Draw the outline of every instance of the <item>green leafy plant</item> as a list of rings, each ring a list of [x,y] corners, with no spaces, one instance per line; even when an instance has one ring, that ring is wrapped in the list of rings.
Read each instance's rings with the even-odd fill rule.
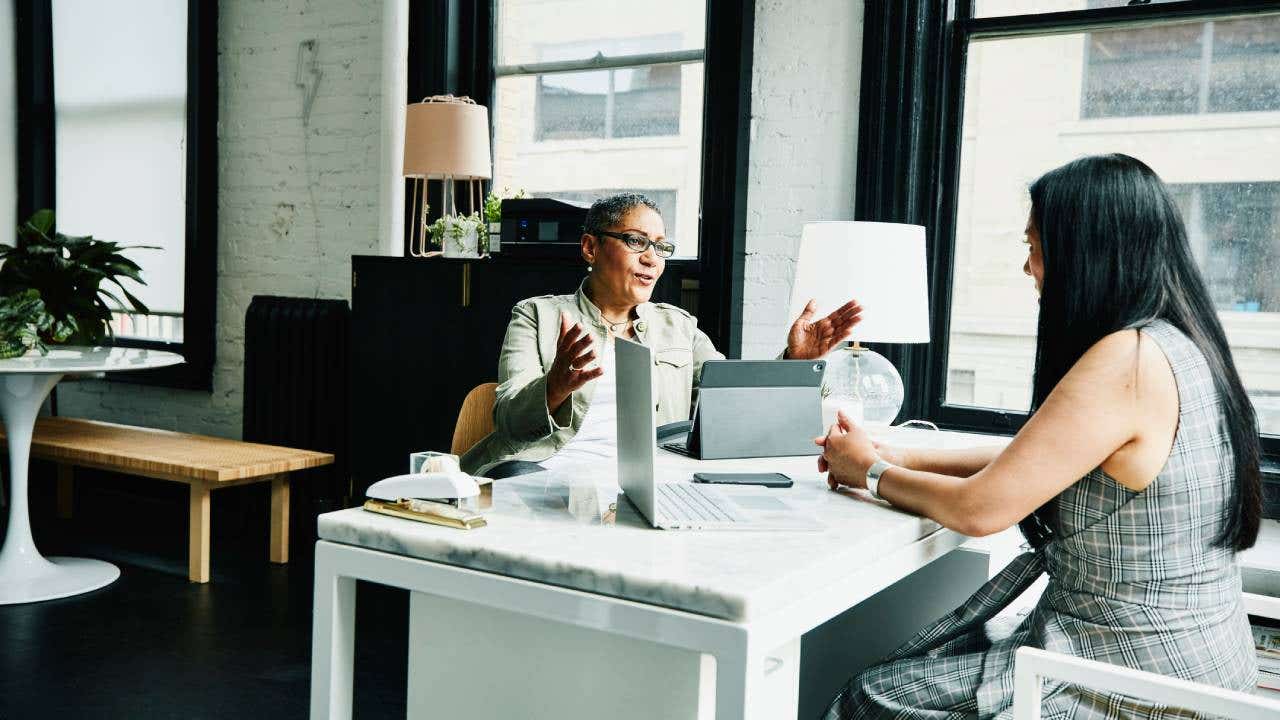
[[[0,298],[0,358],[11,358],[24,354],[28,349],[35,348],[45,355],[48,349],[41,336],[45,332],[55,342],[63,342],[75,332],[75,324],[56,321],[47,311],[38,291],[30,289]]]
[[[464,240],[469,231],[474,231],[478,243],[480,237],[486,237],[486,226],[478,212],[474,212],[470,215],[448,215],[440,217],[431,224],[428,229],[433,243],[438,246],[443,246],[446,236],[452,239],[459,251],[464,251],[468,249]]]
[[[121,253],[126,249],[160,249],[152,246],[123,246],[114,242],[97,240],[90,236],[69,236],[55,232],[54,211],[45,209],[36,212],[18,228],[16,243],[12,246],[0,246],[0,296],[11,297],[29,290],[35,291],[51,321],[36,326],[42,342],[92,345],[111,335],[110,321],[113,309],[147,313],[149,308],[120,284],[123,277],[143,284],[140,267]],[[103,284],[113,284],[128,301],[127,305]]]
[[[486,223],[500,223],[502,214],[501,209],[502,203],[504,198],[491,190],[484,199],[483,208],[483,215]],[[510,188],[504,188],[504,193],[510,197],[519,199],[525,197],[525,192],[522,188],[514,196],[510,196]]]

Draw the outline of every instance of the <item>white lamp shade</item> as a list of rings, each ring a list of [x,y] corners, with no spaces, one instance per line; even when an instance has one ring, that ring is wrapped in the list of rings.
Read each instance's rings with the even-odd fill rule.
[[[449,176],[458,180],[487,179],[491,177],[491,163],[489,125],[487,108],[468,102],[435,101],[408,104],[406,114],[403,176],[408,177],[439,179]]]
[[[859,341],[893,343],[929,343],[929,325],[925,228],[917,225],[869,222],[815,222],[806,224],[803,229],[794,283],[792,288],[790,321],[799,315],[810,298],[817,299],[817,320],[852,298],[856,298],[863,307],[861,322],[852,329],[851,338]]]

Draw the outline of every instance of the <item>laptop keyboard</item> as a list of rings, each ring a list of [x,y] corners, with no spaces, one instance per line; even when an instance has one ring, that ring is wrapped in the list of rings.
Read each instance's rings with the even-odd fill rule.
[[[737,518],[725,511],[719,503],[718,499],[705,492],[701,487],[688,483],[660,483],[656,485],[657,496],[664,518],[678,523],[695,522],[734,522]]]

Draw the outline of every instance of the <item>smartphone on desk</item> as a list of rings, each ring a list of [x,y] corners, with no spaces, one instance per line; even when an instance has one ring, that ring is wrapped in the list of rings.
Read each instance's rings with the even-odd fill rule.
[[[700,473],[693,476],[695,482],[713,484],[751,485],[775,488],[790,488],[794,482],[787,476],[781,473]]]

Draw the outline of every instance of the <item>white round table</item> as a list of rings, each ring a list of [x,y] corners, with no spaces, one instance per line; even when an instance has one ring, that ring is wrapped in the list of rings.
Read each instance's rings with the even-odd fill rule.
[[[44,558],[37,550],[31,532],[28,504],[28,466],[33,429],[39,410],[50,391],[66,375],[160,368],[185,362],[181,355],[161,351],[119,348],[55,346],[44,357],[35,352],[20,357],[0,360],[0,417],[6,430],[11,469],[11,481],[8,525],[0,555],[0,605],[40,601],[76,595],[106,586],[119,577],[119,569],[110,563],[92,559],[64,557]]]

